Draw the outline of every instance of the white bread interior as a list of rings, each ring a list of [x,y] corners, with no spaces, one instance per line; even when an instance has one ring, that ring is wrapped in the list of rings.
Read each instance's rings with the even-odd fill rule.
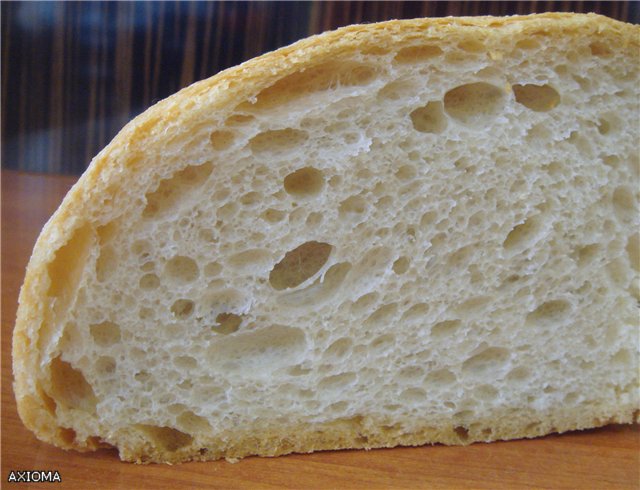
[[[41,440],[86,451],[106,444],[116,446],[125,461],[173,462],[346,448],[364,448],[433,443],[457,444],[534,436],[638,419],[639,185],[639,28],[594,15],[549,14],[508,18],[421,19],[351,27],[313,37],[254,60],[185,89],[134,119],[96,158],[43,231],[34,249],[21,295],[13,348],[16,399],[22,420]]]

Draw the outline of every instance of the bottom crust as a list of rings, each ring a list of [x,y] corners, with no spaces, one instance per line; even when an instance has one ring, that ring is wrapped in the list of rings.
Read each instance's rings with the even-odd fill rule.
[[[192,442],[175,450],[165,450],[158,444],[152,445],[141,433],[133,434],[130,430],[122,429],[115,434],[122,460],[138,463],[175,463],[187,461],[205,461],[225,458],[232,462],[247,456],[271,457],[292,453],[307,453],[324,450],[388,448],[398,446],[419,446],[428,444],[465,445],[473,443],[536,437],[554,433],[593,428],[615,423],[629,424],[640,421],[640,410],[633,406],[619,407],[605,407],[601,406],[586,410],[563,408],[544,413],[518,409],[504,410],[491,419],[463,421],[450,418],[439,423],[421,425],[419,421],[411,420],[400,422],[365,416],[345,418],[326,423],[302,424],[281,427],[277,430],[263,430],[258,423],[250,430],[228,432],[216,435],[196,435]]]

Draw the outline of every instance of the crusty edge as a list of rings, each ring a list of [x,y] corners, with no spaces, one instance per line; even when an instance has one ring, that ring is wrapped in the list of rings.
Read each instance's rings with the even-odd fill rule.
[[[551,36],[606,34],[616,40],[617,48],[638,49],[640,28],[594,14],[549,13],[536,15],[499,18],[483,17],[420,19],[351,26],[302,40],[292,45],[264,55],[190,86],[151,107],[126,125],[111,142],[92,161],[87,170],[67,195],[59,208],[42,230],[32,253],[21,292],[12,348],[15,395],[20,416],[27,427],[41,439],[61,447],[88,450],[97,448],[100,444],[94,439],[79,441],[69,436],[68,430],[58,426],[52,402],[42,385],[40,352],[34,347],[45,315],[43,302],[50,280],[46,267],[55,257],[55,252],[70,239],[74,231],[89,221],[88,210],[96,195],[111,193],[123,182],[131,183],[130,174],[141,170],[136,167],[148,139],[170,124],[186,124],[197,111],[213,111],[235,106],[257,94],[284,76],[339,56],[345,56],[362,46],[372,44],[393,48],[399,45],[422,41],[436,41],[454,33],[461,38],[475,39],[480,29],[488,27],[499,35],[525,34],[538,32]],[[304,447],[330,448],[333,443],[323,445],[318,437],[311,446],[300,445],[296,450],[305,451]],[[436,440],[426,434],[414,440],[419,444]],[[346,438],[343,446],[358,446],[352,438]],[[403,440],[386,444],[405,444]],[[104,212],[115,209],[113,205]]]
[[[632,423],[637,407],[619,407],[602,405],[587,411],[578,411],[574,408],[557,408],[544,412],[536,412],[532,410],[504,409],[491,419],[464,422],[450,418],[437,425],[419,425],[414,429],[383,419],[377,419],[360,416],[340,419],[327,423],[284,426],[277,431],[269,431],[259,426],[252,429],[239,429],[195,442],[176,451],[165,451],[126,433],[128,443],[119,448],[121,460],[137,463],[178,463],[188,461],[204,461],[222,459],[234,460],[253,455],[271,457],[294,453],[307,453],[324,450],[388,448],[398,446],[419,446],[427,444],[466,445],[473,443],[536,437],[549,434],[599,427],[615,423],[621,424]],[[609,414],[604,417],[595,414]]]

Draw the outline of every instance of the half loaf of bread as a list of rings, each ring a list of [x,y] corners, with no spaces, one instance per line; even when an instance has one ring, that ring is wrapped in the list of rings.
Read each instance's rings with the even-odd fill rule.
[[[638,418],[639,123],[639,28],[595,15],[547,14],[523,17],[420,19],[348,27],[298,42],[193,85],[154,106],[128,124],[96,158],[41,233],[28,266],[13,341],[14,387],[21,419],[42,440],[83,451],[113,444],[125,461],[174,462],[347,448],[368,448],[431,443],[457,444],[518,438],[633,421]]]

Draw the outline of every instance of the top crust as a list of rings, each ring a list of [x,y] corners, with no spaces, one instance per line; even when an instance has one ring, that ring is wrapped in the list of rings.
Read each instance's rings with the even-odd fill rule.
[[[47,301],[49,293],[58,280],[56,269],[48,268],[58,252],[76,232],[87,226],[96,227],[113,220],[122,212],[118,202],[123,194],[143,196],[144,192],[136,177],[145,171],[144,167],[161,161],[163,139],[171,138],[176,128],[188,128],[202,119],[202,115],[218,111],[222,114],[247,101],[254,101],[256,96],[282,78],[328,61],[347,59],[359,51],[392,51],[418,42],[436,45],[442,40],[454,38],[460,41],[489,40],[500,57],[500,44],[514,36],[523,40],[537,35],[549,38],[596,36],[603,45],[628,53],[629,59],[637,59],[640,28],[594,14],[549,13],[538,15],[506,17],[475,17],[399,20],[367,25],[354,25],[305,39],[287,47],[266,54],[192,85],[155,105],[126,125],[107,147],[99,153],[44,228],[36,244],[27,269],[25,281],[20,294],[19,307],[13,340],[14,389],[20,416],[24,422],[40,439],[67,448],[90,450],[100,446],[99,440],[78,441],[59,425],[52,407],[54,402],[45,392],[47,373],[42,371],[56,354],[47,348],[55,342],[61,326],[51,324],[50,310],[56,306]],[[64,291],[56,296],[64,297]]]

